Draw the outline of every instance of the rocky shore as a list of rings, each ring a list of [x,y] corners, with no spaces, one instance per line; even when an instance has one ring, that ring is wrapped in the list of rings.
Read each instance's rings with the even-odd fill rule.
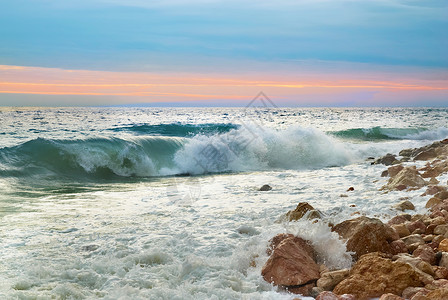
[[[297,300],[301,295],[314,297],[319,300],[362,299],[378,298],[384,300],[409,299],[413,300],[436,299],[448,299],[448,182],[440,182],[439,176],[448,173],[448,139],[419,148],[402,150],[398,155],[389,154],[372,162],[372,164],[383,164],[389,167],[380,175],[389,177],[387,184],[381,189],[385,192],[396,190],[400,191],[425,189],[423,195],[432,195],[426,204],[427,212],[423,214],[398,214],[385,223],[378,219],[365,216],[350,219],[338,224],[327,223],[333,232],[337,233],[346,244],[347,251],[352,254],[353,264],[351,269],[330,269],[324,264],[318,264],[317,254],[311,242],[291,234],[279,234],[271,239],[267,251],[269,258],[262,269],[262,275],[265,280],[290,293],[297,294]],[[298,204],[296,209],[285,214],[283,218],[289,221],[293,221],[303,218],[326,223],[325,217],[309,203],[304,202]],[[405,200],[394,206],[399,211],[412,211],[415,207],[409,200]],[[423,168],[421,161],[427,161]]]

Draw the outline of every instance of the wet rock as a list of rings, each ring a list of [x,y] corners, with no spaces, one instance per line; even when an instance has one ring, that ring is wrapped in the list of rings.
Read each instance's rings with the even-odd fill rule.
[[[435,193],[435,197],[436,197],[442,200],[442,201],[448,199],[448,191],[442,191],[438,192],[436,195]]]
[[[434,195],[442,190],[446,190],[446,188],[434,185],[430,185],[432,186],[428,186],[426,190],[421,196],[432,195]]]
[[[401,165],[397,165],[389,167],[387,171],[389,176],[392,177],[396,176],[401,170],[403,170],[404,167]]]
[[[405,188],[414,187],[419,188],[425,186],[426,182],[420,175],[417,170],[415,166],[404,167],[396,176],[390,178],[388,182],[382,189],[394,190],[398,189],[402,189],[403,185]]]
[[[355,252],[355,259],[364,254],[377,251],[385,253],[392,253],[390,243],[395,240],[399,239],[399,237],[391,227],[383,223],[378,219],[365,217],[364,216],[354,219],[345,221],[332,227],[332,231],[337,232],[343,240],[347,240],[347,250]]]
[[[361,257],[351,270],[349,277],[338,284],[335,288],[333,292],[337,294],[352,294],[361,300],[380,296],[385,293],[391,293],[397,295],[401,295],[404,289],[411,286],[416,287],[426,284],[422,281],[421,271],[417,272],[416,268],[407,263],[399,262],[390,260],[387,256],[381,253],[369,253]]]
[[[293,234],[289,234],[283,233],[282,234],[278,234],[269,240],[269,245],[266,251],[267,255],[271,255],[273,250],[284,240],[288,238],[295,238],[295,236]],[[300,238],[297,237],[299,240]]]
[[[82,251],[91,252],[96,250],[101,246],[93,244],[91,245],[86,245],[81,247],[81,249]]]
[[[344,279],[348,277],[349,275],[349,270],[347,269],[344,269],[340,270],[328,272],[322,274],[320,279],[318,279],[317,283],[317,287],[319,287],[326,291],[330,291],[333,290],[336,285]]]
[[[316,286],[317,287],[313,287],[310,293],[310,295],[311,297],[315,298],[321,293],[325,291],[321,288]]]
[[[389,176],[388,170],[384,170],[381,174],[381,177],[385,177]]]
[[[349,187],[347,190],[347,192],[356,190],[353,188],[355,187]]]
[[[291,286],[284,288],[289,292],[295,294],[299,294],[305,296],[310,296],[312,290],[315,286],[315,283],[310,283],[301,286],[297,286],[291,287]]]
[[[294,210],[289,211],[286,215],[287,220],[291,221],[295,221],[300,219],[304,217],[305,216],[309,219],[320,219],[321,217],[321,213],[309,204],[306,202],[300,202]]]
[[[268,191],[272,190],[272,187],[266,184],[264,185],[258,189],[260,190],[258,191]]]
[[[271,255],[262,269],[262,275],[265,280],[275,285],[286,286],[299,286],[308,284],[315,281],[320,278],[319,268],[314,259],[314,251],[307,241],[297,237],[293,238],[289,237],[282,240],[274,249]]]
[[[390,225],[401,224],[407,222],[405,221],[410,221],[411,217],[410,215],[406,214],[401,214],[403,215],[398,215],[394,217],[390,220],[389,220],[387,224]]]
[[[395,209],[402,211],[407,210],[415,210],[415,206],[410,201],[406,200],[405,200],[393,206]]]
[[[400,163],[396,158],[396,156],[392,154],[389,153],[384,156],[378,159],[373,163],[376,164],[383,164],[387,166]]]

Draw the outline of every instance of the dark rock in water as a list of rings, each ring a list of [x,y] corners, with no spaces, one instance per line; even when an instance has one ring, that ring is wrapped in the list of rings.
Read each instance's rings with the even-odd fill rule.
[[[350,187],[347,189],[347,193],[349,191],[354,191],[355,190],[354,187]]]
[[[318,210],[314,209],[311,205],[306,202],[300,202],[294,210],[289,211],[286,215],[287,220],[292,221],[296,221],[302,218],[306,215],[307,215],[307,219],[319,219],[321,218],[321,214]]]
[[[260,191],[268,191],[272,190],[272,187],[266,184],[262,186],[259,190]]]
[[[396,209],[401,211],[408,210],[415,210],[415,206],[409,200],[405,200],[393,206]]]
[[[91,244],[93,245],[86,245],[81,247],[82,252],[83,251],[90,252],[97,250],[99,247],[99,245]]]
[[[383,164],[387,166],[389,165],[398,164],[399,162],[396,158],[396,156],[392,154],[389,153],[384,156],[378,159],[373,163],[376,164]]]
[[[385,177],[389,176],[389,174],[388,170],[384,170],[381,174],[381,177]]]

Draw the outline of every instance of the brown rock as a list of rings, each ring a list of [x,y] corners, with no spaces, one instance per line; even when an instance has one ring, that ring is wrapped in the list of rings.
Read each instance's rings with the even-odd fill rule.
[[[417,170],[415,166],[410,167],[406,167],[402,170],[395,176],[390,178],[386,186],[382,187],[385,189],[394,190],[398,188],[402,189],[402,185],[406,188],[410,187],[414,187],[418,188],[422,187],[426,185],[426,183],[420,175]]]
[[[393,206],[395,209],[402,211],[407,210],[415,210],[415,206],[410,201],[406,200],[405,200]]]
[[[401,239],[407,246],[417,243],[420,244],[425,244],[425,243],[421,235],[419,234],[414,234],[407,236]]]
[[[436,158],[437,157],[437,153],[436,153],[435,149],[429,149],[424,151],[423,151],[419,153],[419,154],[414,157],[414,160],[424,160],[424,161]]]
[[[441,257],[438,265],[441,267],[448,268],[448,253],[446,252],[441,252]]]
[[[404,289],[410,286],[423,286],[422,276],[416,268],[407,263],[399,262],[393,262],[383,254],[379,253],[369,253],[361,257],[351,270],[349,277],[338,284],[335,288],[333,292],[337,294],[349,293],[354,295],[361,300],[380,296],[385,293],[391,293],[397,295],[401,295]]]
[[[438,247],[438,251],[447,252],[448,252],[448,239],[444,239],[439,243]]]
[[[424,194],[421,195],[423,196],[430,195],[434,195],[441,191],[446,191],[446,188],[441,186],[433,185],[429,185],[431,186],[428,186]]]
[[[385,166],[396,164],[400,162],[397,160],[395,155],[389,153],[384,156],[378,159],[373,163],[376,164],[382,164],[387,165]]]
[[[338,296],[338,300],[357,300],[355,296],[351,294],[343,294]]]
[[[390,244],[393,256],[394,255],[401,253],[408,253],[409,250],[408,249],[407,245],[401,240],[396,240],[390,243]]]
[[[414,233],[415,230],[418,229],[424,233],[426,230],[426,226],[423,221],[419,220],[417,221],[411,222],[406,225],[408,229],[411,233]]]
[[[436,197],[442,200],[442,201],[446,199],[448,199],[448,191],[444,190],[446,191],[441,191],[436,194],[435,193],[435,197]]]
[[[401,165],[396,165],[389,167],[387,171],[389,176],[393,177],[397,175],[401,170],[403,170],[404,167]]]
[[[308,242],[298,237],[287,238],[280,242],[274,250],[264,266],[262,270],[262,275],[265,280],[274,284],[274,285],[289,286],[294,286],[305,285],[318,279],[320,275],[319,272],[319,267],[314,260],[313,254],[314,252]]]
[[[344,279],[349,276],[349,270],[347,269],[344,269],[335,271],[329,272],[327,272],[322,274],[320,280],[319,278],[316,285],[326,291],[332,291],[336,285]]]
[[[430,198],[427,202],[425,206],[425,208],[431,208],[441,203],[441,199],[440,199],[436,197],[431,197],[433,198]]]
[[[306,215],[308,219],[317,219],[321,218],[321,213],[315,209],[309,204],[306,202],[300,202],[295,209],[290,211],[286,214],[286,218],[290,221],[294,221],[298,220],[302,218]]]
[[[443,267],[437,266],[433,266],[434,275],[434,279],[448,279],[448,269]]]
[[[268,191],[272,190],[272,187],[266,184],[264,185],[258,189],[260,190],[258,191]]]
[[[406,221],[410,221],[411,217],[410,215],[406,214],[401,214],[403,215],[398,215],[394,217],[390,220],[389,220],[387,224],[390,225],[395,225],[405,223]]]
[[[444,300],[448,299],[448,289],[446,288],[440,288],[442,289],[437,289],[433,291],[432,291],[426,295],[429,299],[434,300]]]
[[[313,287],[310,293],[310,296],[314,298],[315,298],[321,293],[325,291],[321,288],[317,287]]]
[[[283,234],[278,234],[269,240],[269,245],[266,251],[267,255],[271,255],[272,251],[284,240],[288,238],[292,238],[296,237],[292,234],[288,234],[282,233]]]
[[[405,299],[401,297],[391,293],[386,293],[388,294],[384,294],[378,299],[381,300],[403,300]]]
[[[444,235],[448,230],[448,224],[444,224],[436,226],[434,230],[434,234],[439,235]]]
[[[423,239],[425,243],[428,243],[432,241],[435,236],[436,235],[429,234],[424,236],[423,235]]]
[[[333,293],[328,291],[325,291],[321,293],[316,297],[316,300],[338,300],[338,296]]]
[[[347,192],[356,190],[353,188],[355,187],[349,187],[347,190]]]
[[[419,292],[421,295],[425,295],[430,292],[430,291],[426,289],[423,287],[409,287],[405,289],[402,294],[402,297],[406,299],[410,299]]]
[[[401,238],[410,235],[411,233],[407,226],[404,224],[403,223],[394,225],[391,226],[399,236]]]
[[[391,227],[383,223],[378,219],[365,217],[363,216],[355,219],[345,221],[333,227],[332,231],[337,232],[343,239],[347,240],[347,250],[355,252],[355,258],[367,253],[378,251],[385,253],[392,253],[390,242],[398,239],[399,237]]]
[[[448,280],[444,279],[438,279],[440,280],[435,280],[429,284],[425,285],[425,288],[429,290],[433,290],[441,288],[448,288]]]
[[[430,224],[437,225],[447,224],[446,223],[446,221],[444,217],[438,216],[438,217],[431,219],[429,220],[431,220]]]
[[[413,252],[413,256],[416,257],[420,258],[424,261],[425,261],[431,265],[436,263],[436,255],[431,247],[427,245],[421,245]]]
[[[395,256],[392,258],[398,262],[407,263],[413,266],[425,274],[423,274],[419,273],[422,279],[425,283],[429,283],[433,281],[433,280],[432,276],[435,275],[432,266],[428,263],[424,261],[420,258],[411,256],[407,254],[402,253]]]

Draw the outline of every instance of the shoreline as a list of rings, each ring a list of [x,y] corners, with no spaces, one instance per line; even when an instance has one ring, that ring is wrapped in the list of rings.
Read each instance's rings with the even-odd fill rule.
[[[261,272],[264,279],[283,291],[294,294],[310,297],[320,300],[363,299],[378,298],[382,300],[391,300],[408,299],[414,300],[435,299],[448,299],[448,182],[441,182],[436,178],[448,172],[448,138],[419,148],[405,149],[399,152],[399,156],[388,154],[372,162],[372,164],[383,164],[388,168],[382,172],[381,177],[389,177],[388,183],[381,188],[385,193],[392,191],[411,191],[427,188],[422,195],[431,195],[425,206],[428,211],[424,214],[410,214],[415,208],[412,202],[403,197],[392,207],[401,212],[384,223],[380,219],[363,216],[358,216],[337,224],[332,224],[325,220],[325,216],[306,202],[299,203],[296,208],[281,217],[289,223],[304,218],[314,222],[326,222],[332,232],[337,233],[351,255],[353,263],[351,269],[331,269],[324,264],[318,264],[318,254],[310,241],[291,234],[278,234],[269,241],[270,245],[267,250],[269,257]],[[418,161],[427,162],[423,167],[417,168]],[[355,190],[351,186],[346,192]]]

